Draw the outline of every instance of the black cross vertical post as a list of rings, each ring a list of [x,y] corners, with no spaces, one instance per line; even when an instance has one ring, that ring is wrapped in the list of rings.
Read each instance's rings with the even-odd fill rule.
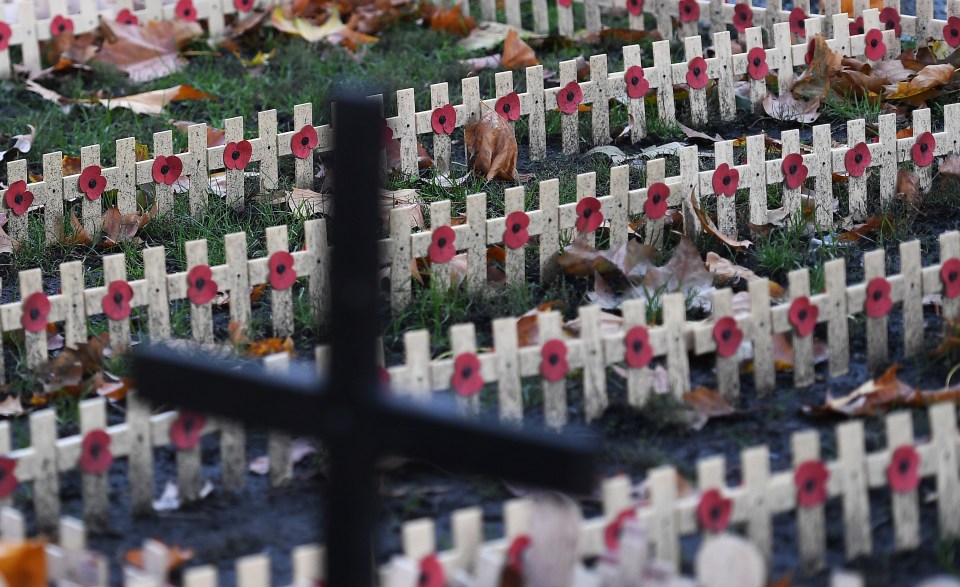
[[[372,543],[377,507],[375,460],[387,454],[429,461],[441,467],[491,475],[563,491],[587,492],[595,485],[594,449],[555,435],[535,434],[476,420],[465,420],[452,411],[428,402],[414,402],[383,393],[376,375],[375,352],[379,295],[379,153],[382,125],[377,105],[364,99],[338,101],[335,131],[335,218],[333,224],[331,332],[332,346],[329,379],[324,385],[303,369],[286,375],[267,374],[257,365],[219,365],[201,357],[187,357],[159,346],[138,349],[134,365],[139,392],[147,398],[297,434],[319,436],[326,444],[330,460],[330,482],[327,489],[325,538],[329,584],[333,587],[364,587],[374,584],[374,564]]]

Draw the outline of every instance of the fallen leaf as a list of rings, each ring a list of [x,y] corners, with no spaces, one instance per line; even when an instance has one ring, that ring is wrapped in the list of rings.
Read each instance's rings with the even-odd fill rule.
[[[207,148],[211,147],[222,146],[226,144],[225,135],[225,130],[208,125],[206,126],[207,140]],[[170,120],[169,123],[176,128],[184,133],[188,132],[189,127],[198,123],[179,120]]]
[[[304,439],[296,439],[291,442],[289,449],[289,458],[292,466],[298,463],[308,456],[317,452],[316,446],[308,440]],[[263,455],[254,459],[249,466],[249,472],[259,475],[268,475],[270,467],[269,455]]]
[[[840,233],[838,240],[848,242],[856,242],[861,240],[870,235],[874,232],[881,229],[888,230],[892,225],[892,219],[888,216],[871,216],[867,218],[865,223],[853,225],[848,229]]]
[[[392,172],[400,171],[402,167],[400,148],[400,141],[397,139],[392,139],[387,145],[385,150],[388,170]],[[428,169],[433,166],[433,162],[429,154],[423,146],[418,141],[417,146],[418,170]]]
[[[819,116],[818,110],[820,103],[819,99],[802,102],[796,99],[790,92],[778,97],[769,92],[763,101],[764,111],[771,117],[784,122],[798,122],[804,124],[810,124],[817,120]]]
[[[489,110],[478,122],[467,125],[465,132],[465,141],[468,157],[468,165],[476,174],[484,177],[488,180],[497,179],[512,181],[516,180],[516,167],[518,156],[518,147],[515,135],[508,122],[493,110]]]
[[[182,68],[185,61],[180,58],[178,49],[191,39],[199,37],[204,33],[199,23],[180,20],[151,20],[143,25],[123,25],[109,19],[101,19],[101,25],[106,32],[103,44],[94,57],[94,61],[110,64],[127,73],[133,82],[144,83],[177,72]]]
[[[0,542],[0,577],[4,580],[6,585],[18,587],[44,587],[48,586],[47,577],[47,568],[45,550],[45,544],[38,540],[29,540],[22,542]]]
[[[920,184],[918,176],[912,171],[901,167],[898,171],[896,187],[897,191],[897,195],[907,203],[916,209],[918,209],[922,206],[923,200],[920,189]]]
[[[706,256],[705,263],[708,269],[715,277],[715,283],[718,285],[723,285],[737,279],[742,279],[748,282],[764,279],[751,270],[736,264],[714,252],[710,251]],[[788,295],[785,289],[773,280],[769,280],[769,286],[770,296],[774,302],[778,302],[783,301]]]
[[[786,335],[782,333],[778,333],[771,336],[771,345],[775,371],[781,372],[792,371],[794,367],[794,354],[792,344]],[[828,361],[830,356],[830,347],[821,339],[813,337],[813,364],[817,365]],[[752,361],[746,363],[745,372],[753,372],[755,367]]]
[[[960,176],[960,155],[956,154],[950,154],[941,161],[938,166],[939,173],[952,176]]]
[[[316,24],[310,20],[298,17],[290,19],[285,16],[283,7],[276,7],[271,15],[271,25],[279,31],[299,36],[309,42],[314,43],[325,39],[329,36],[342,30],[345,26],[336,9],[332,8],[322,23]]]
[[[897,378],[898,365],[894,364],[878,378],[869,380],[847,395],[839,398],[834,398],[828,393],[825,403],[821,406],[804,406],[801,410],[804,414],[821,416],[830,415],[857,416],[871,416],[884,413],[897,406],[905,405],[916,406],[927,405],[927,400],[920,391]],[[960,395],[960,389],[955,388],[952,392],[954,402]],[[936,392],[942,396],[947,395],[946,391]]]
[[[512,29],[505,36],[501,59],[501,63],[504,69],[511,70],[515,70],[538,65],[540,65],[533,50],[528,44],[521,40],[516,30]]]
[[[710,389],[704,386],[700,386],[692,391],[683,394],[683,402],[687,408],[685,416],[688,424],[693,430],[701,430],[710,419],[729,417],[739,413],[718,391]]]
[[[160,114],[167,105],[173,102],[196,100],[217,100],[213,95],[201,91],[189,85],[178,85],[167,89],[162,89],[126,96],[100,99],[96,101],[109,109],[122,108],[129,109],[138,114]]]
[[[181,505],[178,486],[175,482],[167,481],[163,492],[159,499],[153,501],[153,509],[158,512],[174,511],[179,509]],[[199,499],[204,499],[213,493],[214,489],[212,482],[205,479],[198,495]]]
[[[887,87],[888,93],[883,97],[887,100],[904,100],[919,106],[925,99],[939,95],[939,92],[931,93],[931,91],[950,82],[955,72],[954,66],[949,64],[936,64],[924,66],[910,81],[901,81],[896,84]]]
[[[702,209],[694,191],[692,191],[690,198],[691,204],[705,232],[716,238],[728,246],[737,250],[749,248],[753,243],[749,240],[744,240],[740,241],[722,234],[709,217],[708,218]]]
[[[165,571],[169,572],[182,566],[186,563],[190,561],[195,557],[195,553],[192,549],[182,548],[176,545],[168,546],[158,540],[154,540],[165,548],[166,552],[167,567]],[[131,549],[126,552],[124,558],[127,563],[137,568],[144,569],[144,559],[142,549]]]
[[[812,45],[812,56],[806,69],[796,80],[791,90],[794,97],[807,102],[818,101],[826,96],[832,79],[839,74],[842,68],[842,55],[830,48],[824,35],[819,34],[809,41]]]
[[[428,26],[433,30],[445,32],[460,36],[466,36],[477,26],[474,18],[464,15],[460,5],[455,3],[447,7],[440,7],[427,2],[421,2],[420,7],[424,22]]]
[[[522,347],[534,345],[538,344],[539,338],[538,321],[538,317],[540,313],[563,309],[561,301],[548,301],[527,312],[517,319],[517,324],[518,346]]]
[[[20,398],[16,396],[8,394],[4,394],[5,396],[0,402],[0,416],[5,417],[14,417],[22,415],[24,412]]]
[[[254,341],[244,350],[244,354],[253,358],[261,358],[281,353],[287,353],[291,358],[295,356],[295,350],[292,338],[287,337],[285,338],[271,338]]]

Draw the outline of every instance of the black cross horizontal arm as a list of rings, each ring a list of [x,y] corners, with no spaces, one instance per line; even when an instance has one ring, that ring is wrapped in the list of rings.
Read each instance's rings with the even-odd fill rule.
[[[442,405],[392,397],[381,397],[351,409],[350,417],[356,416],[354,409],[363,410],[363,419],[369,419],[376,438],[372,439],[377,456],[397,455],[424,460],[443,468],[499,477],[575,493],[588,492],[594,484],[591,452],[580,443],[560,436],[519,431],[480,420],[469,420]],[[172,404],[270,428],[276,428],[300,435],[326,437],[339,427],[344,407],[326,393],[319,391],[316,377],[307,369],[296,369],[284,374],[268,372],[258,365],[229,366],[182,354],[161,346],[153,346],[137,351],[136,358],[141,391],[151,397],[156,385],[164,388],[156,397]],[[323,414],[340,414],[326,419]]]

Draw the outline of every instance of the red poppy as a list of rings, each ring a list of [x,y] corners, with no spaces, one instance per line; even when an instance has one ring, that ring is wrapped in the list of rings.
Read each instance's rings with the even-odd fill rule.
[[[739,173],[737,169],[732,167],[728,163],[723,163],[716,168],[712,178],[712,186],[715,194],[730,197],[735,196],[739,181]]]
[[[944,286],[944,290],[943,295],[951,299],[960,296],[960,258],[955,257],[947,260],[942,263],[940,271],[940,276]]]
[[[248,140],[244,140],[237,142],[230,142],[226,144],[223,154],[223,160],[224,164],[227,169],[244,169],[251,159],[252,153],[252,147]]]
[[[130,9],[124,8],[117,15],[115,19],[117,23],[124,25],[139,25],[139,19]]]
[[[83,192],[90,201],[94,201],[98,200],[106,189],[107,181],[102,174],[101,166],[92,165],[84,168],[79,177],[78,184],[79,189]]]
[[[872,29],[866,33],[865,42],[865,56],[869,59],[874,61],[881,60],[884,56],[886,52],[886,46],[883,41],[883,35],[881,30],[877,29]]]
[[[860,142],[845,153],[845,168],[848,174],[853,177],[861,177],[870,165],[872,160],[871,152],[868,146],[865,142]]]
[[[310,157],[312,150],[317,146],[319,141],[317,132],[312,125],[308,124],[302,127],[300,131],[296,132],[291,138],[291,150],[296,158],[303,159]]]
[[[91,431],[84,435],[82,442],[82,451],[79,463],[81,470],[85,473],[102,473],[108,470],[113,461],[113,456],[110,450],[111,438],[107,432],[101,429]]]
[[[860,16],[853,21],[849,23],[849,35],[852,36],[864,34],[865,30],[863,18],[864,17]]]
[[[183,169],[183,165],[181,159],[175,156],[161,156],[155,158],[152,168],[152,175],[155,182],[167,185],[173,185],[179,178]]]
[[[880,11],[879,18],[880,22],[886,30],[894,30],[896,36],[900,36],[902,32],[901,21],[901,16],[896,8],[888,6],[884,8]]]
[[[865,311],[867,315],[872,318],[877,318],[885,316],[889,313],[893,305],[890,295],[891,289],[890,283],[884,277],[875,277],[867,284],[866,293]]]
[[[803,160],[802,154],[794,153],[784,157],[782,164],[782,169],[787,187],[793,189],[800,187],[806,179],[808,174],[808,169]]]
[[[914,446],[909,444],[900,446],[894,450],[887,471],[887,479],[892,490],[899,493],[906,493],[916,490],[920,482],[919,470],[920,458]]]
[[[642,15],[643,11],[644,4],[643,0],[627,0],[627,9],[630,14],[636,16]]]
[[[739,327],[735,318],[728,316],[720,319],[716,321],[713,331],[713,336],[716,346],[718,355],[725,358],[734,356],[739,348],[743,338],[743,332]]]
[[[447,104],[435,109],[434,109],[431,115],[431,125],[434,132],[438,134],[450,135],[456,127],[456,110],[452,105]]]
[[[644,204],[644,211],[647,216],[652,219],[659,219],[664,217],[667,211],[667,203],[670,193],[669,187],[664,182],[656,182],[647,188],[647,198]]]
[[[189,450],[197,446],[200,441],[202,432],[206,422],[205,416],[195,412],[185,410],[181,410],[171,425],[169,433],[172,444],[179,450]]]
[[[649,90],[649,81],[645,79],[644,70],[641,66],[634,65],[628,68],[625,72],[624,76],[628,97],[635,99],[643,98]]]
[[[294,258],[288,251],[275,251],[269,258],[270,275],[269,280],[271,287],[275,290],[283,290],[287,289],[293,285],[297,279],[297,274],[294,268]]]
[[[558,107],[562,113],[569,114],[576,112],[583,98],[583,94],[581,88],[575,81],[571,81],[558,91],[557,98]]]
[[[15,472],[17,461],[8,457],[0,457],[0,498],[6,498],[12,495],[20,483],[16,476]]]
[[[55,15],[51,21],[50,28],[51,35],[55,37],[61,34],[74,31],[74,24],[72,20],[61,15]]]
[[[31,191],[26,190],[27,185],[25,181],[21,180],[12,183],[5,193],[4,201],[15,215],[20,216],[26,214],[33,202],[34,197]]]
[[[520,118],[521,112],[521,108],[519,96],[516,92],[511,92],[497,99],[495,106],[495,111],[503,118],[508,121],[516,121]]]
[[[794,474],[794,480],[797,493],[797,502],[800,507],[813,507],[821,504],[827,500],[827,489],[826,485],[830,474],[828,468],[820,460],[810,460],[802,463],[798,466]]]
[[[541,364],[540,368],[541,374],[548,381],[555,382],[563,380],[569,371],[569,365],[567,361],[567,345],[561,340],[557,339],[553,339],[545,342],[541,349]]]
[[[506,566],[511,569],[519,575],[523,575],[523,556],[531,545],[531,538],[527,535],[521,535],[514,538],[507,549],[506,560]]]
[[[950,16],[943,30],[943,36],[946,43],[952,48],[960,47],[960,17],[954,16]]]
[[[385,119],[381,119],[382,123],[382,129],[381,148],[384,148],[392,142],[394,138],[393,135],[393,131],[390,127]]]
[[[128,318],[131,313],[131,301],[134,295],[133,289],[127,281],[117,280],[109,284],[106,295],[101,299],[101,305],[105,315],[112,320],[122,320]]]
[[[703,493],[697,508],[697,516],[701,527],[705,530],[716,533],[723,532],[729,525],[732,509],[732,501],[724,497],[718,489],[714,488]]]
[[[797,335],[802,336],[808,336],[813,332],[818,320],[819,311],[818,306],[812,304],[809,297],[802,296],[792,300],[788,314],[789,321],[794,328]]]
[[[572,4],[572,0],[557,0],[558,5],[565,8],[571,6]]]
[[[696,57],[688,63],[688,71],[686,75],[687,84],[694,89],[702,89],[706,87],[709,79],[707,73],[707,64],[704,58],[700,57]]]
[[[233,4],[236,9],[241,12],[248,12],[253,9],[254,4],[254,0],[234,0]]]
[[[635,326],[629,330],[625,336],[625,361],[630,368],[642,368],[647,366],[651,361],[653,357],[653,349],[649,341],[649,334],[647,329],[643,326]]]
[[[418,587],[445,587],[446,581],[444,568],[435,554],[431,554],[422,558],[420,562],[420,575],[417,583]]]
[[[606,526],[604,532],[604,539],[607,550],[612,552],[618,549],[623,526],[627,520],[636,519],[636,512],[634,508],[629,508],[622,511],[610,522]]]
[[[527,229],[530,222],[529,216],[524,211],[516,211],[509,214],[506,219],[506,228],[504,234],[504,244],[511,249],[516,249],[522,247],[528,242],[530,237]]]
[[[682,23],[694,22],[698,20],[700,15],[700,9],[696,0],[680,0],[679,5],[679,17]]]
[[[812,62],[816,46],[815,39],[811,39],[807,45],[807,49],[805,54],[804,59],[805,64],[809,66]]]
[[[198,265],[189,270],[187,277],[188,285],[188,290],[187,294],[190,301],[196,305],[202,305],[212,300],[216,294],[218,289],[218,285],[212,278],[212,269],[207,265]]]
[[[456,237],[454,229],[449,226],[442,226],[433,230],[432,235],[432,241],[428,250],[428,254],[432,262],[441,264],[449,262],[456,255],[455,237]]]
[[[51,307],[50,301],[46,295],[41,292],[35,292],[22,301],[22,305],[21,326],[28,332],[36,333],[45,331],[47,324],[47,320]]]
[[[802,8],[797,7],[792,10],[789,16],[790,31],[800,37],[806,37],[805,22],[807,16]]]
[[[197,12],[192,0],[179,0],[175,7],[175,14],[180,19],[187,22],[195,22],[197,19]]]
[[[4,51],[8,49],[10,40],[12,36],[12,28],[6,23],[0,20],[0,51]]]
[[[765,50],[760,47],[754,47],[748,53],[748,66],[747,71],[751,79],[758,80],[763,80],[769,72],[769,67],[767,63]]]
[[[477,394],[482,388],[484,383],[481,372],[481,363],[476,353],[466,352],[457,355],[454,361],[454,372],[451,378],[451,385],[456,393],[461,396],[466,397]]]
[[[746,29],[753,26],[752,19],[752,10],[748,4],[742,3],[737,3],[734,8],[733,26],[738,33],[744,33]]]
[[[587,197],[580,200],[576,206],[576,212],[578,217],[576,223],[576,227],[579,232],[593,232],[603,223],[604,217],[601,208],[601,203],[596,197]]]
[[[934,152],[936,148],[936,140],[933,134],[929,131],[921,134],[917,137],[911,151],[913,162],[920,167],[926,167],[932,164],[934,157]]]

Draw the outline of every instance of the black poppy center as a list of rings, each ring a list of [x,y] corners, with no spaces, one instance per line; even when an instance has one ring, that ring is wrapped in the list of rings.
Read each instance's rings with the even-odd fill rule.
[[[164,175],[168,174],[169,170],[169,166],[167,165],[162,165],[160,169],[162,175]]]
[[[22,203],[23,199],[23,195],[21,194],[17,194],[14,198],[14,202],[19,205],[20,204]]]
[[[429,582],[430,578],[428,574],[424,572],[422,572],[419,577],[418,581],[418,585],[427,585]]]
[[[635,340],[633,344],[633,348],[634,352],[638,353],[642,351],[643,349],[644,343],[639,340]]]
[[[7,475],[7,471],[2,469],[0,469],[0,481],[1,481],[5,480]]]
[[[447,242],[445,238],[439,238],[437,242],[438,247],[443,248],[446,246]]]
[[[886,21],[886,28],[889,29],[894,29],[895,27],[895,21],[892,19],[890,19]]]
[[[198,289],[203,289],[206,283],[205,278],[201,277],[195,280],[195,288]]]
[[[948,280],[951,282],[955,282],[960,276],[957,271],[951,271],[948,276]]]
[[[863,34],[865,30],[864,27],[861,26],[857,28],[858,34]]]
[[[791,165],[789,168],[789,173],[792,175],[796,173],[797,171],[797,166],[795,165]]]
[[[639,77],[635,75],[631,79],[631,84],[635,86],[639,84]]]
[[[691,11],[692,10],[690,6],[689,5],[685,5],[684,7],[684,11],[689,14]]]
[[[723,341],[729,341],[732,337],[732,331],[728,329],[724,329],[721,334],[721,337]]]
[[[0,34],[0,41],[1,43],[4,39],[4,36],[1,32]]]
[[[58,24],[58,29],[61,33],[65,31],[66,29],[66,25],[62,23]]]
[[[97,184],[97,180],[95,179],[91,179],[88,183],[88,187],[92,189],[96,188]]]
[[[183,12],[185,16],[189,17],[190,16],[192,11],[191,10],[190,8],[185,8]]]
[[[871,39],[871,46],[875,48],[877,47],[878,43],[877,39],[876,38],[872,38],[874,39]]]
[[[444,115],[440,115],[438,119],[439,123],[442,125],[444,125],[446,121],[446,116]]]
[[[928,150],[928,145],[925,143],[921,143],[920,148],[921,152],[925,152],[924,153]]]
[[[759,67],[761,65],[762,61],[759,57],[755,57],[753,63],[755,67]]]
[[[951,28],[950,31],[949,30],[951,36],[954,37],[958,36],[960,33],[957,28]]]
[[[904,458],[905,459],[901,459],[898,465],[898,469],[901,474],[906,474],[910,468],[910,464],[909,460]]]
[[[652,198],[653,203],[655,204],[659,204],[661,200],[661,198],[660,194],[654,194]]]
[[[730,176],[724,176],[723,180],[723,184],[725,185],[729,185],[731,181],[731,180]]]
[[[591,216],[593,212],[593,210],[589,208],[587,208],[584,212],[583,214],[584,218],[589,219]]]
[[[195,423],[193,418],[188,418],[184,420],[183,426],[185,433],[191,433],[195,427]]]
[[[549,363],[554,366],[558,364],[559,362],[559,355],[555,353],[549,356]]]
[[[859,164],[860,163],[862,162],[863,158],[862,154],[858,153],[857,153],[854,158],[855,162]]]
[[[567,101],[573,101],[574,99],[574,94],[572,91],[568,91],[567,94]]]
[[[816,488],[816,483],[814,479],[807,479],[804,484],[804,491],[807,493],[813,493]]]
[[[876,301],[880,301],[883,297],[883,293],[878,289],[874,291],[873,298]]]
[[[799,319],[801,322],[806,320],[807,319],[807,315],[808,313],[806,308],[799,310],[798,315]]]
[[[804,21],[802,15],[798,20],[797,26],[800,28],[805,28],[805,19]]]
[[[309,143],[309,139],[307,136],[303,136],[301,140],[301,144],[306,147]]]
[[[699,77],[701,72],[700,68],[698,67],[694,67],[693,72],[696,77]]]
[[[511,229],[513,233],[519,233],[522,229],[522,225],[518,222],[512,225]]]
[[[287,267],[283,264],[279,264],[276,268],[276,272],[281,275],[285,272],[286,268]]]
[[[472,376],[473,370],[472,366],[467,366],[462,369],[461,375],[462,374],[463,379],[468,379]]]
[[[709,512],[709,516],[711,520],[718,521],[721,517],[722,513],[721,509],[719,505],[715,505],[710,508]]]
[[[238,149],[236,150],[234,150],[231,154],[231,158],[234,160],[238,160],[240,157],[240,153]]]
[[[511,107],[509,103],[504,103],[502,108],[505,113],[510,112]]]
[[[119,292],[115,293],[113,298],[115,302],[118,306],[123,302],[123,294]]]
[[[35,308],[31,308],[29,311],[29,316],[31,320],[35,320],[39,319],[40,315],[40,313],[39,309]]]
[[[94,443],[90,445],[90,454],[95,460],[100,456],[101,448],[99,443]]]

